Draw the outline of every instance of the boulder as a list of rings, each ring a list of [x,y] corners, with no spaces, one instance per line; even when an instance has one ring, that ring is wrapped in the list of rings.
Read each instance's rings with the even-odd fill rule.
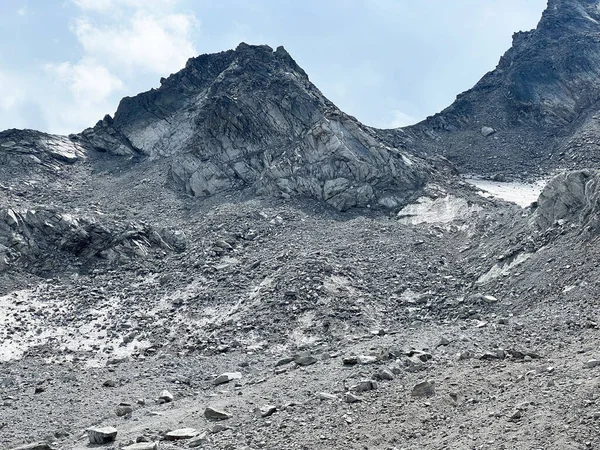
[[[91,428],[87,430],[89,442],[92,444],[105,444],[115,441],[118,431],[114,427],[104,427],[102,428]]]

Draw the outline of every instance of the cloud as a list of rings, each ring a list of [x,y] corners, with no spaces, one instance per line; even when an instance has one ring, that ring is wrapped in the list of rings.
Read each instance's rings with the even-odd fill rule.
[[[158,75],[167,75],[182,68],[188,58],[197,54],[191,37],[198,22],[194,15],[180,13],[177,7],[180,0],[69,0],[77,7],[76,14],[71,20],[71,30],[81,51],[81,57],[68,60],[49,62],[41,66],[45,85],[50,84],[49,92],[44,92],[43,115],[48,127],[54,132],[66,134],[79,131],[92,125],[106,114],[113,114],[123,94],[135,94],[140,91],[140,80],[158,81]],[[0,111],[4,104],[12,98],[4,96],[0,101]]]
[[[392,118],[385,124],[383,128],[398,128],[414,124],[419,120],[414,117],[400,110],[392,110],[391,113]]]
[[[8,112],[18,106],[18,104],[24,100],[26,92],[25,87],[21,85],[15,77],[6,73],[0,72],[0,111]]]
[[[115,92],[122,90],[124,86],[123,82],[117,77],[110,73],[108,69],[97,62],[93,59],[85,58],[74,64],[69,62],[65,62],[58,64],[46,64],[45,69],[56,76],[58,82],[68,87],[74,99],[78,101],[83,101],[91,103],[95,103],[103,101]]]
[[[27,15],[28,11],[26,7],[22,7],[17,10],[17,15],[19,16],[23,16]]]
[[[197,52],[191,40],[191,30],[197,22],[193,16],[182,14],[170,14],[158,16],[143,11],[139,11],[124,23],[116,23],[102,26],[96,25],[88,19],[84,18],[77,20],[73,29],[86,54],[105,61],[109,64],[124,67],[130,70],[143,69],[157,74],[166,75],[183,67],[188,58],[194,56]]]
[[[52,63],[44,65],[45,71],[54,79],[57,92],[67,92],[70,96],[59,96],[54,99],[55,113],[47,119],[52,128],[64,133],[72,132],[91,125],[113,109],[112,100],[114,95],[124,90],[124,83],[99,62],[91,58],[84,58],[76,63],[66,62],[56,64]]]

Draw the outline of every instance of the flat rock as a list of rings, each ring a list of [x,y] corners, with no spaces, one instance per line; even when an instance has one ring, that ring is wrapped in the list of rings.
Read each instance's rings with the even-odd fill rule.
[[[221,410],[217,409],[213,407],[207,407],[204,412],[204,415],[207,419],[212,420],[225,420],[231,418],[231,414],[229,414]]]
[[[11,450],[52,450],[52,447],[46,442],[35,442],[37,443],[33,443],[20,446],[12,448]]]
[[[104,427],[102,428],[91,428],[87,430],[89,442],[92,444],[104,444],[109,443],[114,441],[117,435],[118,431],[113,427]]]
[[[241,379],[243,375],[239,372],[226,372],[228,373],[223,373],[213,380],[213,384],[215,385],[219,385],[227,383],[234,380]]]
[[[297,365],[302,366],[308,366],[316,363],[317,362],[317,358],[311,355],[299,355],[295,357],[294,361]]]
[[[321,400],[337,400],[338,398],[336,395],[323,392],[319,392],[317,395],[317,397]]]
[[[197,430],[193,428],[183,428],[181,429],[174,430],[165,434],[165,438],[168,440],[181,440],[190,439],[194,437],[198,434]]]
[[[141,443],[136,443],[128,446],[122,447],[122,449],[120,450],[158,450],[158,442],[139,442]]]

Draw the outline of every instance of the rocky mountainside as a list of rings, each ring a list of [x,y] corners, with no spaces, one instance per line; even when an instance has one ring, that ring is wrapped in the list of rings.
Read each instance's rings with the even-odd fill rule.
[[[519,32],[513,36],[513,45],[502,57],[495,70],[488,73],[471,89],[459,95],[454,103],[441,112],[412,127],[394,133],[400,143],[424,153],[439,154],[448,157],[461,171],[524,177],[543,174],[558,168],[575,168],[598,167],[600,160],[600,142],[598,138],[600,114],[600,11],[596,0],[550,0],[536,30]]]
[[[229,449],[600,449],[598,394],[600,319],[598,315],[600,172],[594,165],[596,83],[594,46],[600,13],[595,1],[551,0],[537,30],[515,36],[515,44],[495,70],[444,112],[406,130],[374,130],[343,113],[322,95],[284,49],[242,44],[235,50],[192,58],[183,70],[163,80],[159,88],[122,101],[115,115],[66,138],[27,129],[0,132],[0,447],[13,450],[84,449],[174,450],[184,448]],[[559,174],[545,186],[536,202],[525,207],[492,198],[458,177],[452,164],[439,154],[448,155],[463,171],[514,176],[557,168],[588,167]],[[503,183],[505,189],[528,186]]]
[[[249,188],[258,193],[285,197],[301,195],[323,200],[340,210],[369,206],[396,207],[404,204],[423,188],[430,178],[436,179],[434,165],[445,167],[443,161],[428,162],[411,154],[389,146],[372,131],[338,109],[310,82],[306,74],[281,46],[274,52],[270,47],[241,44],[236,50],[190,59],[182,71],[162,80],[159,88],[122,101],[114,117],[107,116],[94,127],[83,132],[79,138],[94,149],[120,155],[143,155],[152,159],[167,158],[171,161],[170,178],[176,186],[195,197],[206,197],[220,192]]]

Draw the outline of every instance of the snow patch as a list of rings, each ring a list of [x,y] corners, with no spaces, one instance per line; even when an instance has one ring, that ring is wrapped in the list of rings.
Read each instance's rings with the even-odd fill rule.
[[[398,213],[398,219],[400,223],[415,225],[423,223],[446,223],[451,222],[458,218],[463,218],[482,209],[479,205],[473,204],[462,198],[456,197],[448,194],[446,197],[434,199],[427,197],[421,197],[415,203],[408,205]]]
[[[465,181],[484,191],[479,194],[487,198],[496,198],[515,203],[524,208],[529,206],[537,200],[542,190],[547,183],[547,180],[539,180],[531,183],[517,182],[500,182],[475,178],[465,178]]]

